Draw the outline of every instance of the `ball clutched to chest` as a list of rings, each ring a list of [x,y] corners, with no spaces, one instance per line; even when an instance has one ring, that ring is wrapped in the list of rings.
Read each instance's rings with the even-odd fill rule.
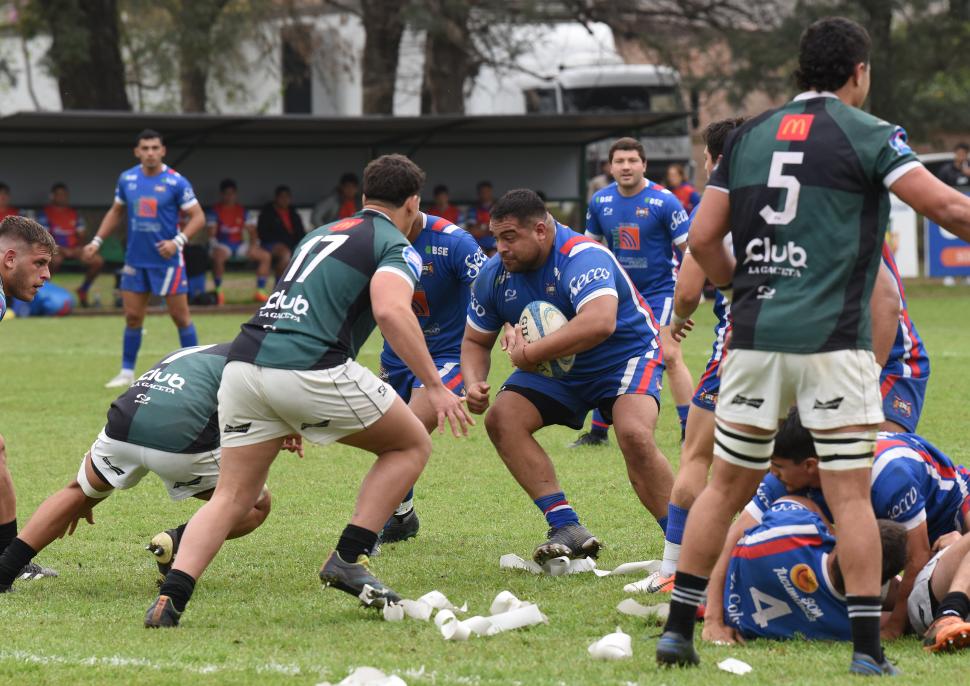
[[[565,315],[551,303],[544,301],[533,301],[524,308],[519,319],[522,330],[523,336],[527,342],[533,343],[563,327],[568,321]],[[548,377],[560,378],[566,375],[571,369],[575,361],[575,354],[570,356],[541,362],[537,365],[537,372]]]

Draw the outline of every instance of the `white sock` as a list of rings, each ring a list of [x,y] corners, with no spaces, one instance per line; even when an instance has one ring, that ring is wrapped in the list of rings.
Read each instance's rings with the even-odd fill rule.
[[[660,572],[663,577],[668,577],[672,575],[676,572],[677,564],[679,560],[681,545],[665,540],[663,556]]]

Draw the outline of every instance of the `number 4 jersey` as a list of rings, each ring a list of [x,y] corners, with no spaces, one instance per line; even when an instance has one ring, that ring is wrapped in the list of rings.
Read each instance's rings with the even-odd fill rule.
[[[813,353],[847,349],[871,349],[870,296],[877,271],[890,205],[887,189],[904,174],[921,165],[906,143],[906,131],[845,104],[830,93],[807,92],[782,107],[756,117],[732,133],[725,146],[723,157],[711,176],[708,188],[730,194],[730,218],[735,256],[732,348],[798,353]]]

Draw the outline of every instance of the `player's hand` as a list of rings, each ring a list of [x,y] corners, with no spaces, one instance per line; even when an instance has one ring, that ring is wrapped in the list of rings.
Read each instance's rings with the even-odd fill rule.
[[[884,622],[880,631],[880,638],[883,640],[894,640],[899,638],[903,635],[905,627],[905,615],[902,615],[904,621],[898,622],[891,620],[885,621],[887,615],[891,618],[891,613],[885,612],[883,614]]]
[[[506,323],[503,327],[500,344],[503,351],[509,353],[515,342],[515,331],[511,324]]]
[[[719,645],[744,644],[744,639],[736,629],[718,621],[710,621],[706,616],[702,633],[703,640]]]
[[[939,537],[934,543],[932,547],[932,552],[937,552],[957,542],[962,536],[960,532],[952,531]]]
[[[89,260],[93,258],[98,252],[99,248],[95,243],[89,243],[82,247],[81,254],[81,258],[84,260]]]
[[[468,436],[468,427],[475,424],[465,405],[465,399],[454,394],[442,384],[438,385],[427,389],[427,397],[437,416],[437,426],[439,433],[445,433],[445,421],[449,424],[454,437]]]
[[[170,258],[178,252],[178,244],[172,240],[163,240],[156,243],[156,248],[160,256],[166,259]]]
[[[466,387],[466,400],[468,408],[473,414],[483,414],[488,408],[490,403],[489,396],[490,387],[488,383],[484,382],[477,382]]]
[[[526,349],[529,345],[524,338],[521,325],[516,324],[514,330],[514,338],[511,346],[507,351],[513,365],[517,368],[523,371],[533,372],[536,371],[536,362],[530,362],[527,358],[526,353]]]
[[[69,536],[73,535],[78,525],[79,521],[83,518],[90,525],[94,525],[93,513],[92,509],[89,507],[77,514],[73,519],[69,525],[66,534]],[[59,538],[63,538],[64,534],[63,532]]]
[[[285,437],[280,449],[295,453],[296,453],[300,459],[304,459],[304,450],[302,440],[302,436],[299,434],[292,434]]]
[[[678,342],[682,342],[689,332],[693,330],[694,322],[690,317],[684,320],[680,320],[676,317],[674,317],[670,325],[670,334],[673,339]]]

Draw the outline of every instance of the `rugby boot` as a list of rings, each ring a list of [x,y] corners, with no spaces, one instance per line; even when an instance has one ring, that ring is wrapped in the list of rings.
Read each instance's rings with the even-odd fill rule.
[[[145,615],[144,627],[149,628],[177,627],[182,613],[177,611],[174,606],[170,597],[161,594],[150,607]]]
[[[178,533],[178,529],[174,528],[157,534],[152,538],[146,548],[155,558],[161,580],[164,580],[171,568],[176,554],[178,550],[180,537]]]
[[[216,298],[216,305],[221,306],[225,305],[225,295],[221,288],[217,288],[215,292]]]
[[[695,666],[700,663],[700,659],[694,647],[693,641],[676,632],[666,631],[661,635],[656,648],[656,662],[662,666],[675,666],[682,667]]]
[[[355,563],[350,563],[343,560],[337,552],[333,551],[320,570],[319,577],[325,586],[330,586],[359,598],[366,605],[371,607],[382,608],[387,604],[399,603],[402,599],[394,591],[387,587],[372,574],[369,569],[369,559],[367,555],[360,555]],[[365,586],[367,591],[365,595]]]
[[[47,577],[59,577],[58,572],[52,569],[41,566],[34,562],[30,562],[19,572],[17,578],[23,580],[35,580]]]
[[[378,538],[378,544],[393,543],[407,540],[416,536],[419,530],[419,520],[414,509],[411,509],[407,514],[401,517],[393,515],[387,521]]]
[[[945,615],[936,619],[930,626],[924,636],[923,643],[925,649],[931,652],[949,652],[970,647],[970,624],[954,615]]]
[[[868,655],[863,653],[854,652],[850,666],[849,672],[861,676],[898,676],[902,672],[884,656],[881,662],[878,662]]]
[[[257,289],[253,295],[253,301],[257,303],[266,303],[269,298],[269,293],[262,289]]]
[[[630,593],[672,593],[674,582],[674,575],[664,576],[657,570],[642,580],[624,586],[624,591]]]
[[[558,527],[550,528],[547,533],[547,541],[536,548],[533,554],[534,561],[541,565],[551,559],[559,557],[567,557],[571,559],[590,557],[596,558],[601,547],[601,543],[581,524],[576,523]]]
[[[107,382],[104,387],[107,388],[124,388],[130,386],[134,381],[134,372],[131,370],[122,370],[114,377]]]
[[[584,432],[572,443],[568,445],[568,448],[589,447],[604,447],[609,445],[608,435],[603,435],[592,432]]]

